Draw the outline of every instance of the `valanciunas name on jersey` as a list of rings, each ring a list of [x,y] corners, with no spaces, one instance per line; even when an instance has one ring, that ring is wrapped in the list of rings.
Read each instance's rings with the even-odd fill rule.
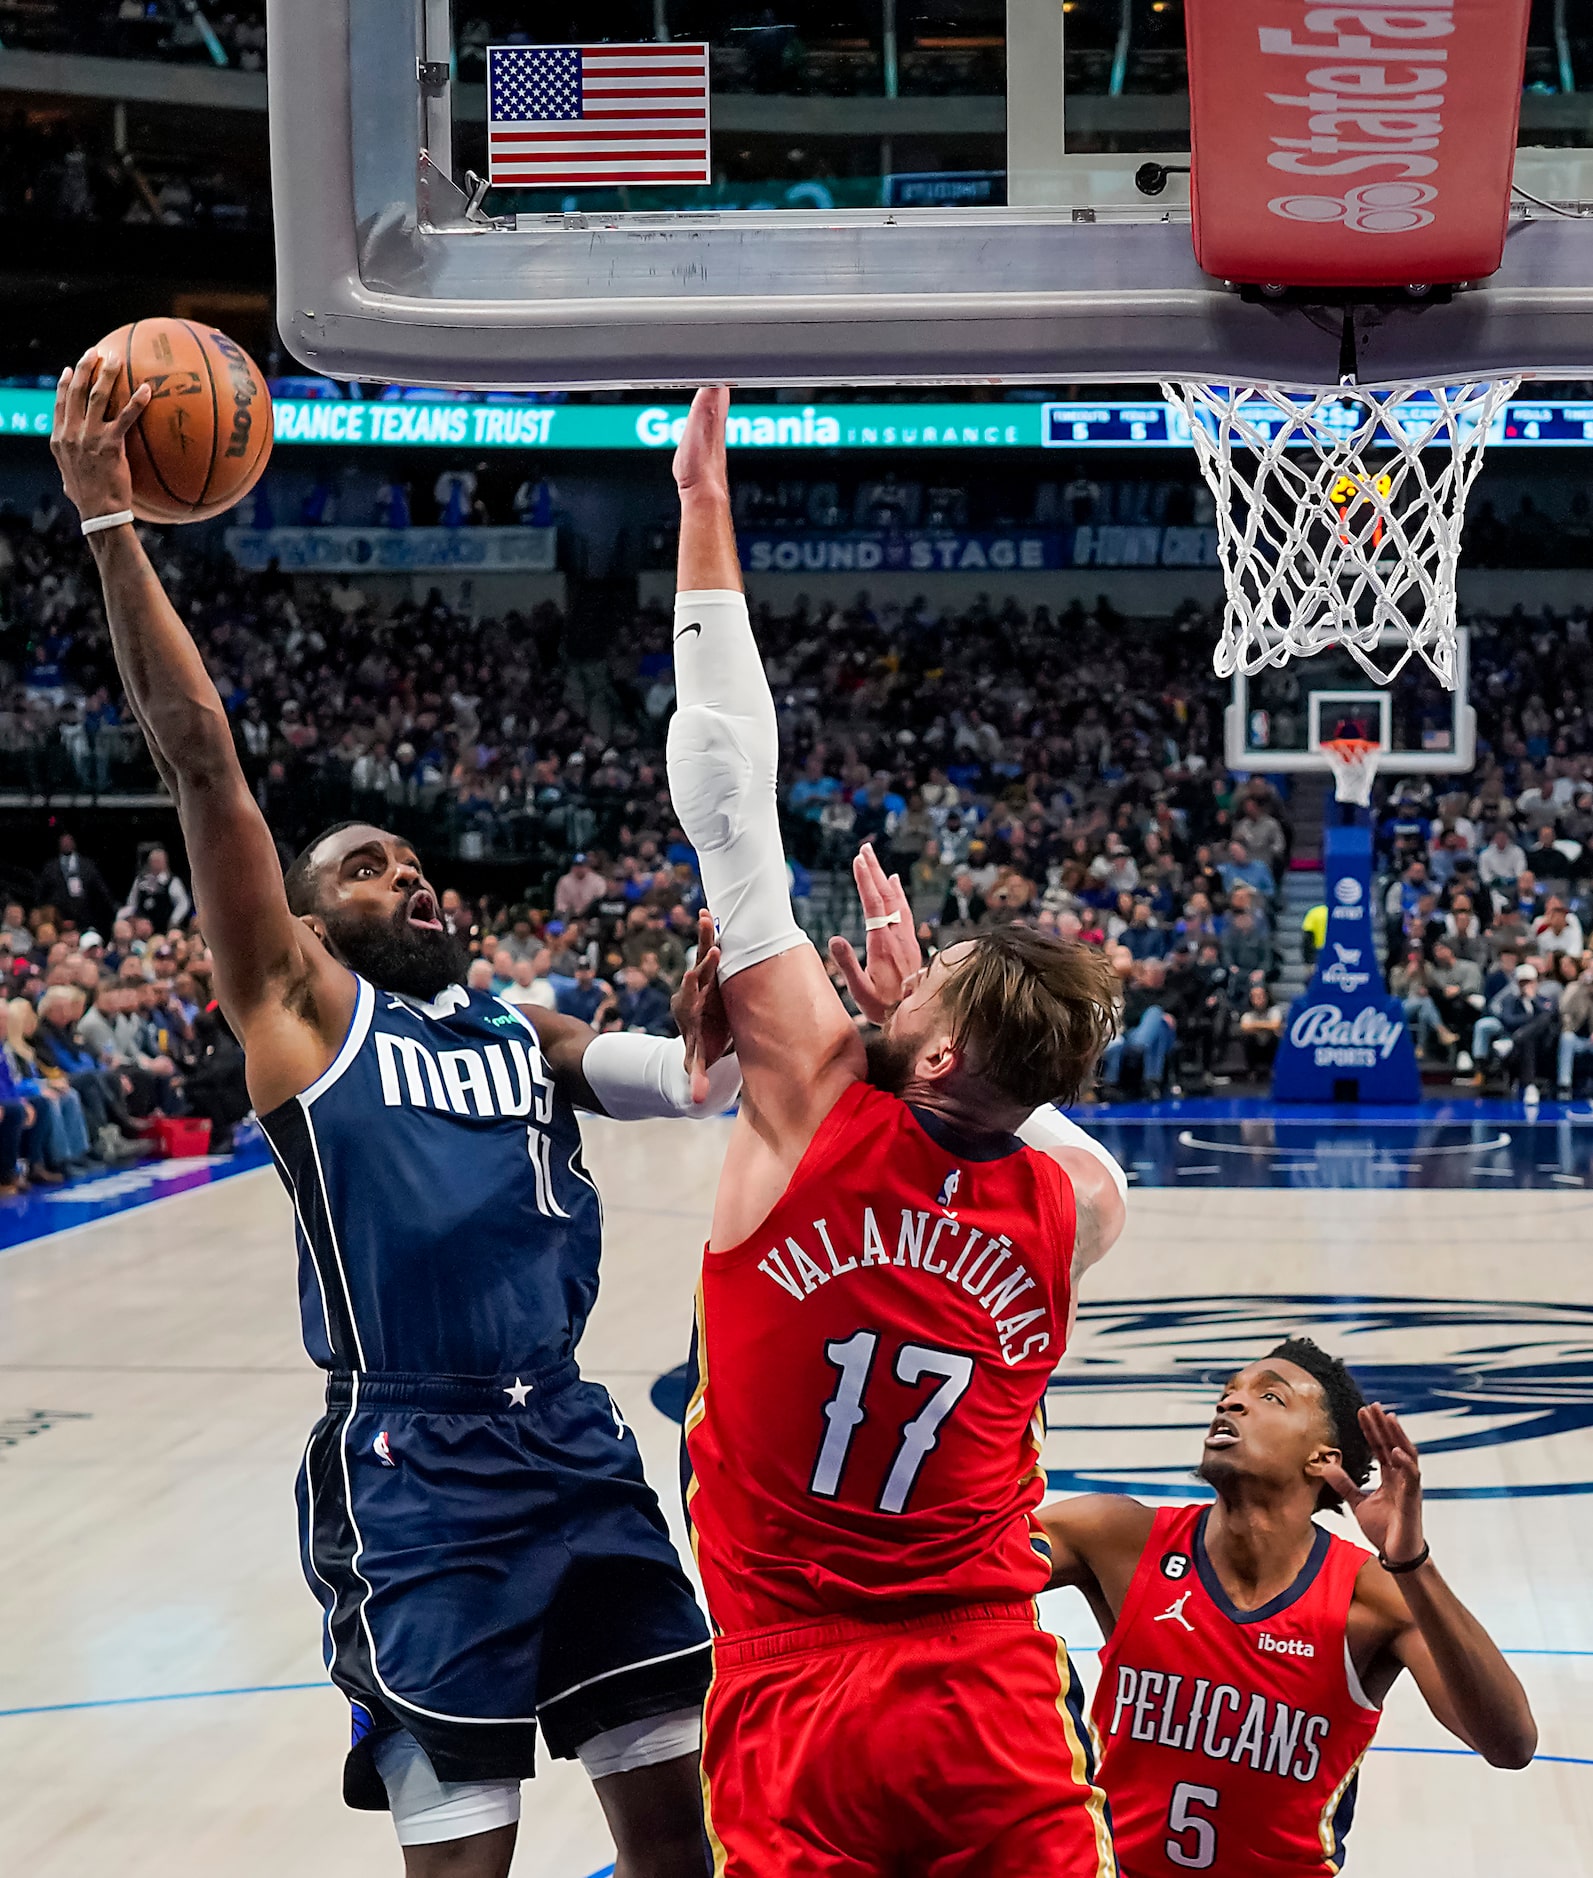
[[[871,1267],[903,1268],[924,1273],[940,1282],[958,1287],[983,1309],[992,1321],[1004,1362],[1013,1367],[1048,1350],[1052,1341],[1047,1300],[1005,1233],[993,1238],[947,1214],[902,1207],[893,1254],[887,1245],[873,1207],[865,1205],[859,1224],[849,1231],[840,1220],[814,1219],[809,1247],[792,1234],[760,1260],[757,1268],[799,1302],[825,1285]]]

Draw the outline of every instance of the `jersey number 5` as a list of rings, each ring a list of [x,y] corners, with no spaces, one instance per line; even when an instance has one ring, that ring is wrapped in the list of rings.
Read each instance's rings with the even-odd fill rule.
[[[898,1447],[876,1503],[877,1510],[892,1514],[903,1513],[923,1463],[938,1443],[940,1427],[973,1381],[974,1361],[969,1355],[909,1343],[899,1348],[893,1369],[896,1379],[908,1387],[934,1377],[941,1382],[920,1411],[903,1426]],[[825,1357],[840,1373],[837,1389],[822,1411],[827,1424],[809,1488],[818,1497],[836,1498],[855,1430],[868,1417],[863,1400],[880,1340],[877,1331],[860,1330],[849,1338],[832,1340],[825,1345]]]
[[[1217,1809],[1219,1793],[1214,1788],[1182,1782],[1177,1784],[1172,1795],[1167,1822],[1172,1835],[1163,1843],[1166,1856],[1173,1865],[1190,1870],[1207,1870],[1214,1864],[1216,1856],[1216,1831],[1214,1823],[1198,1809]]]

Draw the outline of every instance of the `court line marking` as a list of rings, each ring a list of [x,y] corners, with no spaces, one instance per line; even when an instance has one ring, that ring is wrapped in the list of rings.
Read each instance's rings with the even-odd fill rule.
[[[1193,1130],[1183,1129],[1177,1135],[1177,1145],[1205,1151],[1252,1156],[1287,1154],[1321,1154],[1323,1144],[1319,1142],[1308,1148],[1299,1149],[1261,1144],[1227,1143],[1205,1139],[1196,1135]],[[1481,1154],[1493,1152],[1511,1145],[1512,1135],[1503,1131],[1492,1141],[1409,1147],[1401,1152],[1420,1155]],[[1549,1171],[1546,1166],[1538,1171]]]
[[[1479,1758],[1472,1749],[1464,1747],[1393,1745],[1383,1745],[1374,1743],[1370,1749],[1372,1753],[1439,1756],[1447,1757],[1458,1756]],[[1533,1764],[1539,1763],[1593,1766],[1593,1758],[1539,1753],[1533,1756]]]
[[[335,1685],[326,1679],[319,1681],[215,1688],[92,1699],[0,1709],[0,1719],[133,1706],[268,1694],[334,1690]],[[1593,1649],[1539,1648],[1506,1648],[1500,1652],[1507,1657],[1593,1658]],[[1470,1748],[1436,1748],[1380,1746],[1375,1751],[1386,1752],[1472,1754]],[[1068,1643],[1071,1654],[1098,1654],[1102,1646]],[[1593,1759],[1537,1755],[1540,1760],[1570,1759],[1570,1764],[1593,1765]]]
[[[222,1183],[246,1179],[257,1174],[273,1171],[270,1162],[258,1166],[226,1169],[213,1173],[210,1179],[172,1193],[152,1195],[146,1198],[129,1198],[127,1205],[106,1212],[95,1218],[76,1222],[0,1247],[0,1259],[32,1251],[53,1241],[125,1219],[130,1214],[187,1199],[195,1194],[209,1192]],[[85,1194],[84,1204],[94,1204]]]
[[[327,1690],[334,1687],[328,1680],[311,1682],[271,1685],[258,1685],[160,1693],[26,1706],[0,1710],[0,1719],[57,1713],[263,1694]]]

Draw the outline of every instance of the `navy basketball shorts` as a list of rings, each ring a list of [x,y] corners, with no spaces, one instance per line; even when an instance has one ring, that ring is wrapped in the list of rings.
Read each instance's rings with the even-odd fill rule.
[[[326,1413],[311,1435],[298,1483],[302,1556],[307,1579],[324,1609],[327,1670],[353,1706],[353,1734],[343,1791],[350,1806],[384,1811],[388,1800],[371,1755],[376,1742],[398,1727],[416,1737],[442,1781],[509,1781],[532,1777],[538,1725],[551,1755],[570,1759],[586,1741],[613,1728],[701,1703],[712,1669],[708,1630],[643,1470],[638,1447],[604,1387],[582,1380],[573,1361],[492,1381],[369,1373],[329,1377]]]

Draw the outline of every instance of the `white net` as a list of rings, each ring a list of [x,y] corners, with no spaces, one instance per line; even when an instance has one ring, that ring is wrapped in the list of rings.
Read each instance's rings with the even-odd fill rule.
[[[1359,739],[1340,739],[1322,743],[1322,753],[1328,758],[1334,778],[1336,801],[1370,807],[1371,793],[1381,751],[1377,744]]]
[[[1518,380],[1444,386],[1388,385],[1321,388],[1163,384],[1164,395],[1184,412],[1205,480],[1212,489],[1227,602],[1215,669],[1222,676],[1249,674],[1342,644],[1378,683],[1386,685],[1414,653],[1422,657],[1445,686],[1455,685],[1456,572],[1465,504],[1492,426]],[[1379,641],[1390,628],[1401,635],[1397,655]]]

